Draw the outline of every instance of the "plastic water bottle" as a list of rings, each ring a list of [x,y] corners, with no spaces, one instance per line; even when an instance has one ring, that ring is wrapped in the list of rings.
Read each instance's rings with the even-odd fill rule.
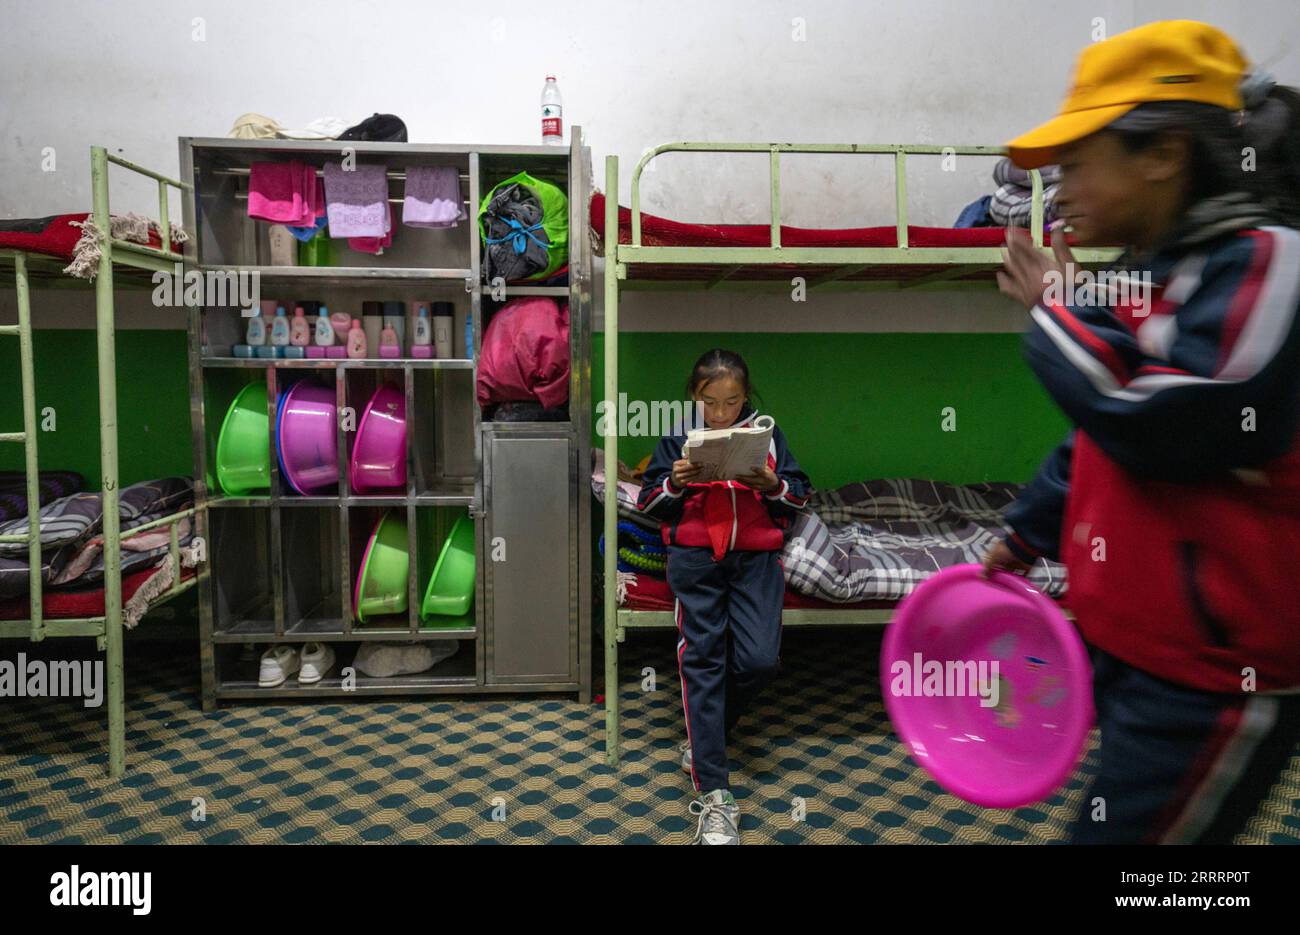
[[[542,140],[544,144],[564,145],[564,133],[561,95],[554,76],[548,74],[541,97],[542,127]]]

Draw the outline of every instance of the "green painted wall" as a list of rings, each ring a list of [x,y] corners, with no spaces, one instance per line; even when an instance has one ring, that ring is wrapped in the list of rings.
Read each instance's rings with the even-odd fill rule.
[[[1017,334],[740,333],[627,333],[620,336],[621,388],[633,400],[680,400],[692,364],[704,350],[721,345],[744,355],[763,400],[760,409],[774,415],[815,484],[824,488],[870,477],[912,476],[959,482],[1029,479],[1043,457],[1063,437],[1067,425],[1021,360]],[[192,473],[184,331],[130,330],[117,333],[121,476],[124,484],[163,475]],[[37,330],[34,335],[39,406],[55,406],[57,430],[39,435],[41,467],[70,468],[86,475],[91,490],[99,486],[94,333],[88,330]],[[0,342],[0,392],[6,400],[0,430],[20,430],[17,342]],[[631,465],[650,453],[658,438],[624,438],[620,458]],[[0,468],[22,468],[21,448],[0,445]],[[603,386],[602,358],[594,357],[592,380],[597,394]],[[943,432],[943,408],[956,409],[956,432]],[[604,337],[596,333],[596,352]]]
[[[117,333],[119,441],[119,473],[122,485],[162,476],[192,474],[186,333],[178,330],[124,330]],[[73,469],[83,474],[91,491],[99,488],[98,404],[95,333],[91,330],[37,329],[33,334],[38,410],[53,406],[55,431],[39,431],[38,450],[41,469]],[[4,401],[0,431],[21,431],[21,392],[17,340],[0,340],[0,396]],[[23,469],[22,446],[0,445],[0,469]]]
[[[745,358],[762,401],[758,409],[772,414],[786,435],[793,452],[817,486],[827,488],[872,477],[913,476],[962,483],[996,480],[1028,481],[1045,455],[1064,437],[1068,425],[1021,360],[1019,334],[769,333],[627,333],[620,335],[620,390],[631,400],[671,400],[684,398],[684,385],[697,356],[714,346],[735,350]],[[632,466],[653,450],[658,438],[622,438],[619,459]],[[593,358],[593,388],[598,399],[603,390],[603,355]],[[956,409],[956,431],[943,432],[943,408]],[[595,334],[597,353],[604,336]]]

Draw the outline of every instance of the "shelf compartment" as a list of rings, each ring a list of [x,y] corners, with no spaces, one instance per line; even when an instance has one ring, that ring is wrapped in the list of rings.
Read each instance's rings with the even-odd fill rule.
[[[350,420],[343,422],[343,467],[347,480],[345,487],[348,496],[354,498],[390,498],[399,503],[410,491],[412,474],[410,461],[411,403],[405,372],[400,366],[386,369],[354,369],[342,371],[345,403],[350,410]],[[405,464],[405,477],[400,486],[379,488],[369,487],[358,489],[351,469],[353,456],[357,445],[362,439],[362,430],[367,406],[380,388],[385,385],[391,386],[405,405],[406,434],[405,447],[395,455]],[[371,415],[377,421],[366,432],[381,431],[385,423],[375,414]]]
[[[255,501],[269,497],[271,488],[229,496],[217,480],[217,449],[221,431],[230,408],[236,397],[250,384],[261,384],[268,387],[268,421],[274,398],[265,373],[250,373],[233,370],[211,372],[203,382],[202,401],[204,416],[204,444],[206,448],[206,489],[214,499]],[[274,484],[275,460],[274,450],[270,448],[270,422],[268,422],[269,483]]]
[[[247,217],[248,170],[254,162],[302,161],[323,170],[324,164],[341,160],[343,143],[331,142],[324,146],[298,141],[277,141],[271,146],[244,145],[249,141],[232,141],[237,145],[213,145],[209,140],[193,140],[192,145],[194,195],[197,237],[194,249],[201,269],[221,269],[234,266],[259,272],[267,281],[400,280],[463,279],[471,275],[470,238],[474,228],[468,152],[417,152],[408,147],[373,149],[365,143],[347,143],[355,151],[358,164],[384,164],[388,170],[388,195],[392,212],[393,243],[379,256],[351,250],[343,238],[332,243],[338,262],[330,267],[271,265],[268,223]],[[405,187],[404,170],[409,166],[442,166],[456,168],[468,219],[452,228],[432,229],[405,226],[401,216]]]
[[[279,515],[281,530],[285,634],[310,639],[321,635],[345,633],[337,560],[339,552],[339,517],[337,509],[295,509],[282,511]]]
[[[410,530],[407,505],[390,507],[351,507],[347,510],[348,542],[347,554],[348,562],[347,595],[349,624],[347,632],[365,632],[384,631],[407,639],[413,630],[410,600],[411,585]],[[392,522],[399,522],[406,527],[407,569],[400,586],[404,591],[405,600],[400,610],[383,614],[367,613],[364,621],[360,619],[355,605],[356,587],[372,534],[385,516]]]
[[[211,584],[215,611],[213,616],[216,633],[248,636],[277,634],[281,594],[277,582],[280,566],[280,557],[276,541],[278,530],[273,526],[271,509],[215,510],[208,515],[212,541],[209,546]]]
[[[477,441],[474,422],[474,372],[470,370],[412,371],[412,393],[408,400],[408,430],[411,437],[412,462],[410,470],[417,503],[431,505],[456,505],[474,497],[477,471]]]
[[[339,426],[337,415],[337,397],[338,393],[336,373],[328,369],[315,371],[283,368],[277,365],[273,371],[273,380],[276,391],[275,413],[278,423],[271,428],[275,446],[273,453],[275,457],[276,493],[282,505],[304,500],[322,501],[327,505],[330,498],[337,497],[339,472],[338,459]],[[328,405],[332,414],[311,415],[306,417],[309,422],[319,421],[319,425],[305,425],[299,422],[295,429],[295,436],[302,444],[303,432],[328,432],[334,443],[334,461],[327,474],[335,481],[332,486],[313,487],[308,494],[299,493],[284,473],[284,464],[280,454],[280,433],[283,418],[280,414],[288,394],[302,384],[313,384],[319,388],[318,401]],[[324,436],[308,435],[323,447],[329,442]],[[318,469],[323,475],[326,466],[321,464]],[[295,469],[301,472],[306,465],[300,464]],[[322,483],[325,477],[317,476]],[[313,460],[310,454],[306,460]]]
[[[328,675],[317,683],[302,686],[294,676],[275,688],[258,685],[258,661],[242,658],[239,644],[222,644],[217,647],[218,682],[217,695],[228,698],[316,697],[395,694],[412,693],[434,689],[462,690],[477,686],[475,641],[459,641],[456,653],[423,673],[377,678],[354,672],[352,689],[344,689],[344,670],[353,667],[360,641],[327,641],[335,651],[335,662]],[[264,645],[257,645],[259,659]]]
[[[473,553],[475,557],[475,576],[469,604],[464,614],[455,616],[434,614],[425,619],[421,617],[423,601],[436,565],[455,524],[463,517],[468,516],[467,508],[460,507],[433,507],[417,506],[414,511],[416,518],[413,543],[417,557],[411,595],[417,628],[425,632],[447,631],[452,632],[474,631],[477,627],[477,595],[481,570],[478,566],[480,522],[470,520],[473,527]]]

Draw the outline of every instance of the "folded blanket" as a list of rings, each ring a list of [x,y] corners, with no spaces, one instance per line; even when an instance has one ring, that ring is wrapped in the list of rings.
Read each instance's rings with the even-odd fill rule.
[[[1033,202],[1031,189],[1007,183],[996,190],[988,206],[988,217],[998,226],[1031,227]],[[1045,226],[1056,219],[1055,198],[1060,185],[1050,185],[1043,189],[1043,218]]]
[[[1032,183],[1029,170],[1016,167],[1008,157],[1002,157],[994,167],[993,177],[996,184],[1000,186],[1010,184],[1031,189]],[[1059,184],[1062,177],[1062,171],[1058,165],[1049,165],[1038,169],[1044,186]]]
[[[65,569],[83,553],[84,547],[102,535],[102,507],[99,493],[80,493],[58,499],[41,508],[39,519],[42,554],[42,582],[51,586],[57,577],[65,585],[83,585],[102,580],[103,566],[102,554],[96,552],[77,577],[70,580],[62,576]],[[122,489],[119,500],[120,527],[124,536],[132,529],[193,506],[193,485],[189,478],[173,477],[138,483]],[[26,593],[30,584],[26,542],[0,543],[0,598]],[[125,570],[149,565],[168,548],[165,542],[160,546],[136,551],[124,543],[121,555],[121,567]],[[0,534],[26,536],[29,525],[25,515],[0,524]],[[187,528],[182,541],[187,543],[190,534]]]

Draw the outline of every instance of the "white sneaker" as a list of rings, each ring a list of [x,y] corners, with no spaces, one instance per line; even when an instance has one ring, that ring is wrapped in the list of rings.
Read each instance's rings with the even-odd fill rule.
[[[259,687],[275,687],[282,684],[301,667],[297,648],[284,644],[279,644],[271,647],[263,653],[260,664],[259,679]]]
[[[740,816],[739,808],[731,792],[726,790],[713,790],[690,803],[689,808],[691,814],[698,815],[699,819],[696,836],[692,843],[702,845],[737,845],[741,843],[738,827]]]
[[[689,739],[682,741],[678,748],[681,752],[681,769],[688,774],[692,773],[693,757]]]
[[[302,646],[301,659],[301,665],[298,677],[299,685],[308,685],[317,683],[332,670],[335,660],[335,654],[333,650],[328,644],[320,643],[309,643]]]

